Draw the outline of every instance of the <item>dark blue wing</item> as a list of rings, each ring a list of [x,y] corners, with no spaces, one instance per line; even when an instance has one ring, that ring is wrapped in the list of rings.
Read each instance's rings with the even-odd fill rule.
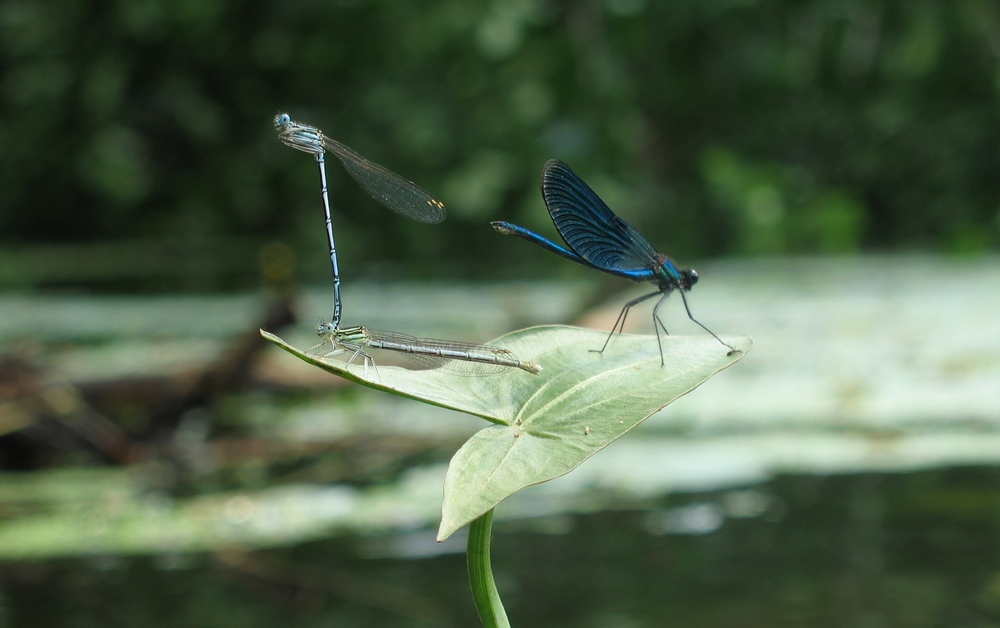
[[[550,160],[544,165],[541,182],[542,194],[551,217],[559,233],[570,248],[593,266],[611,273],[634,277],[635,271],[651,271],[659,262],[661,257],[646,239],[613,212],[583,180],[564,163],[558,160]]]

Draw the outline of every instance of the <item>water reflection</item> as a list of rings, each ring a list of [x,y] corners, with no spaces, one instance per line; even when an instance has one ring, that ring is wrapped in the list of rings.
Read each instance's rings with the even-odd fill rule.
[[[572,516],[554,515],[561,523],[553,528],[546,517],[499,521],[494,530],[493,563],[514,626],[928,626],[997,625],[1000,615],[1000,469],[964,468],[895,475],[789,476],[755,488],[663,497],[622,509]],[[209,625],[476,626],[462,554],[426,550],[434,535],[430,527],[401,534],[367,534],[310,542],[279,550],[192,555],[181,562],[164,557],[107,559],[99,556],[69,561],[8,564],[3,571],[3,625]]]

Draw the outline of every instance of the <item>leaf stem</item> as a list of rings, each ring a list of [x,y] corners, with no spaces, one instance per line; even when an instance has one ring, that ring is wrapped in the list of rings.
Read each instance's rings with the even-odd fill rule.
[[[488,628],[509,628],[509,623],[493,578],[490,556],[490,544],[494,509],[490,509],[470,523],[467,551],[468,568],[471,588],[478,613],[484,626]]]

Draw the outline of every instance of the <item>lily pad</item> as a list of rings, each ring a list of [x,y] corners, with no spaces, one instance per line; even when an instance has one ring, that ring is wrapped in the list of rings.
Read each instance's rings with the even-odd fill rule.
[[[331,373],[375,389],[475,415],[495,423],[474,435],[453,457],[445,481],[443,512],[437,540],[443,540],[517,490],[564,475],[663,407],[700,385],[714,374],[740,360],[754,343],[747,337],[722,337],[739,351],[730,352],[709,335],[662,337],[665,366],[661,365],[658,345],[655,336],[621,334],[615,337],[602,354],[591,351],[603,345],[607,332],[564,326],[541,326],[513,332],[490,342],[544,367],[539,376],[515,369],[502,374],[480,377],[462,376],[443,369],[417,370],[388,366],[366,369],[363,364],[347,364],[336,357],[320,358],[291,347],[278,337],[263,331],[261,335],[292,354]]]

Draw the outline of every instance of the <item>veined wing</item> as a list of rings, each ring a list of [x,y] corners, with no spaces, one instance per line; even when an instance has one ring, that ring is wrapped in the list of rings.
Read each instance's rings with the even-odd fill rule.
[[[659,255],[649,242],[625,221],[616,216],[597,194],[574,172],[564,163],[558,160],[549,160],[543,169],[541,184],[543,197],[554,224],[568,246],[595,267],[614,273],[622,270],[627,277],[633,271],[651,270],[658,262]]]
[[[374,348],[403,353],[416,362],[432,369],[441,368],[460,375],[492,375],[506,372],[514,368],[519,368],[534,374],[541,372],[541,367],[533,363],[520,360],[509,350],[495,346],[457,341],[415,337],[394,332],[375,330],[368,330],[369,338],[368,345]]]
[[[446,212],[444,204],[413,183],[361,155],[345,145],[324,135],[322,141],[323,147],[339,159],[347,171],[364,190],[381,204],[397,213],[420,222],[436,224],[445,220]]]

